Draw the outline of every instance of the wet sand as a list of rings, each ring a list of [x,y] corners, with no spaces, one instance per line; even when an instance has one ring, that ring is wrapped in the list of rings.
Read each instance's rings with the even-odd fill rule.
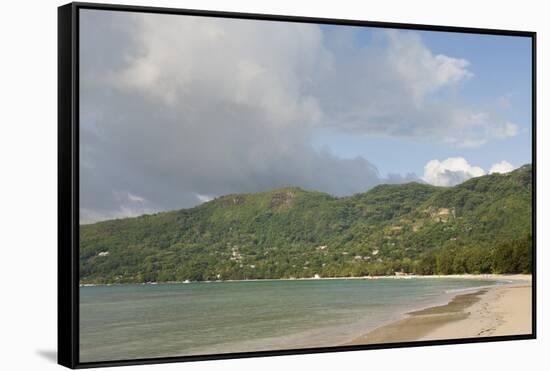
[[[518,281],[504,285],[491,288],[485,288],[475,292],[458,295],[447,304],[407,313],[406,317],[402,319],[375,329],[344,345],[373,344],[425,340],[433,340],[490,336],[531,334],[531,282],[522,277],[522,281]]]

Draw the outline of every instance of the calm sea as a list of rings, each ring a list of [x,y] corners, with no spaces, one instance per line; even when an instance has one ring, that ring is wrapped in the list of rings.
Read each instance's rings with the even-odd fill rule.
[[[97,286],[80,288],[80,352],[81,362],[251,351],[318,347],[339,345],[353,339],[386,322],[392,321],[412,310],[446,302],[457,292],[496,284],[496,281],[443,278],[399,279],[388,278],[375,280],[316,280],[213,282],[178,284]]]

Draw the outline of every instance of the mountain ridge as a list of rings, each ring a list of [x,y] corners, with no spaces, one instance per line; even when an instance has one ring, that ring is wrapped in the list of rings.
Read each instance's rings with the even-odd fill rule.
[[[415,182],[379,185],[366,192],[343,197],[336,197],[323,192],[307,190],[297,187],[284,187],[263,192],[225,195],[191,208],[129,218],[106,221],[81,226],[80,278],[82,283],[96,283],[299,277],[326,276],[356,276],[400,271],[420,274],[441,273],[457,273],[526,272],[530,270],[532,177],[530,165],[525,165],[510,173],[487,175],[471,179],[454,187],[439,187]],[[499,261],[499,255],[507,252],[516,256],[516,262]]]

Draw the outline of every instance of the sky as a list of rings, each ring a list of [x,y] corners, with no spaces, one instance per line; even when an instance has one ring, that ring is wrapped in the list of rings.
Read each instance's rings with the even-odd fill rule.
[[[81,224],[195,206],[224,194],[262,191],[285,186],[297,186],[341,196],[364,192],[382,183],[424,182],[438,186],[453,186],[471,178],[495,172],[505,173],[531,161],[531,39],[520,37],[387,29],[90,10],[81,10],[80,21],[80,220]]]

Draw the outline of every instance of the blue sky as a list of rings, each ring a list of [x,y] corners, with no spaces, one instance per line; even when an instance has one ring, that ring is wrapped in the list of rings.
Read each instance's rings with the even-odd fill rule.
[[[346,158],[361,156],[368,159],[376,165],[382,175],[390,173],[406,174],[412,172],[420,176],[426,163],[433,159],[445,159],[451,157],[464,157],[468,162],[488,170],[492,164],[505,160],[517,167],[531,162],[531,39],[526,37],[485,35],[428,31],[411,31],[420,35],[425,45],[435,54],[443,54],[451,57],[465,59],[470,62],[468,70],[474,75],[452,92],[453,98],[479,109],[488,109],[500,118],[514,123],[520,128],[518,134],[512,137],[492,140],[480,146],[468,147],[460,147],[439,141],[393,137],[385,135],[347,135],[332,129],[318,131],[313,143],[316,148],[328,148],[337,155]],[[376,43],[373,33],[379,32],[377,29],[353,28],[357,39],[363,46]],[[323,29],[329,32],[332,25]]]

